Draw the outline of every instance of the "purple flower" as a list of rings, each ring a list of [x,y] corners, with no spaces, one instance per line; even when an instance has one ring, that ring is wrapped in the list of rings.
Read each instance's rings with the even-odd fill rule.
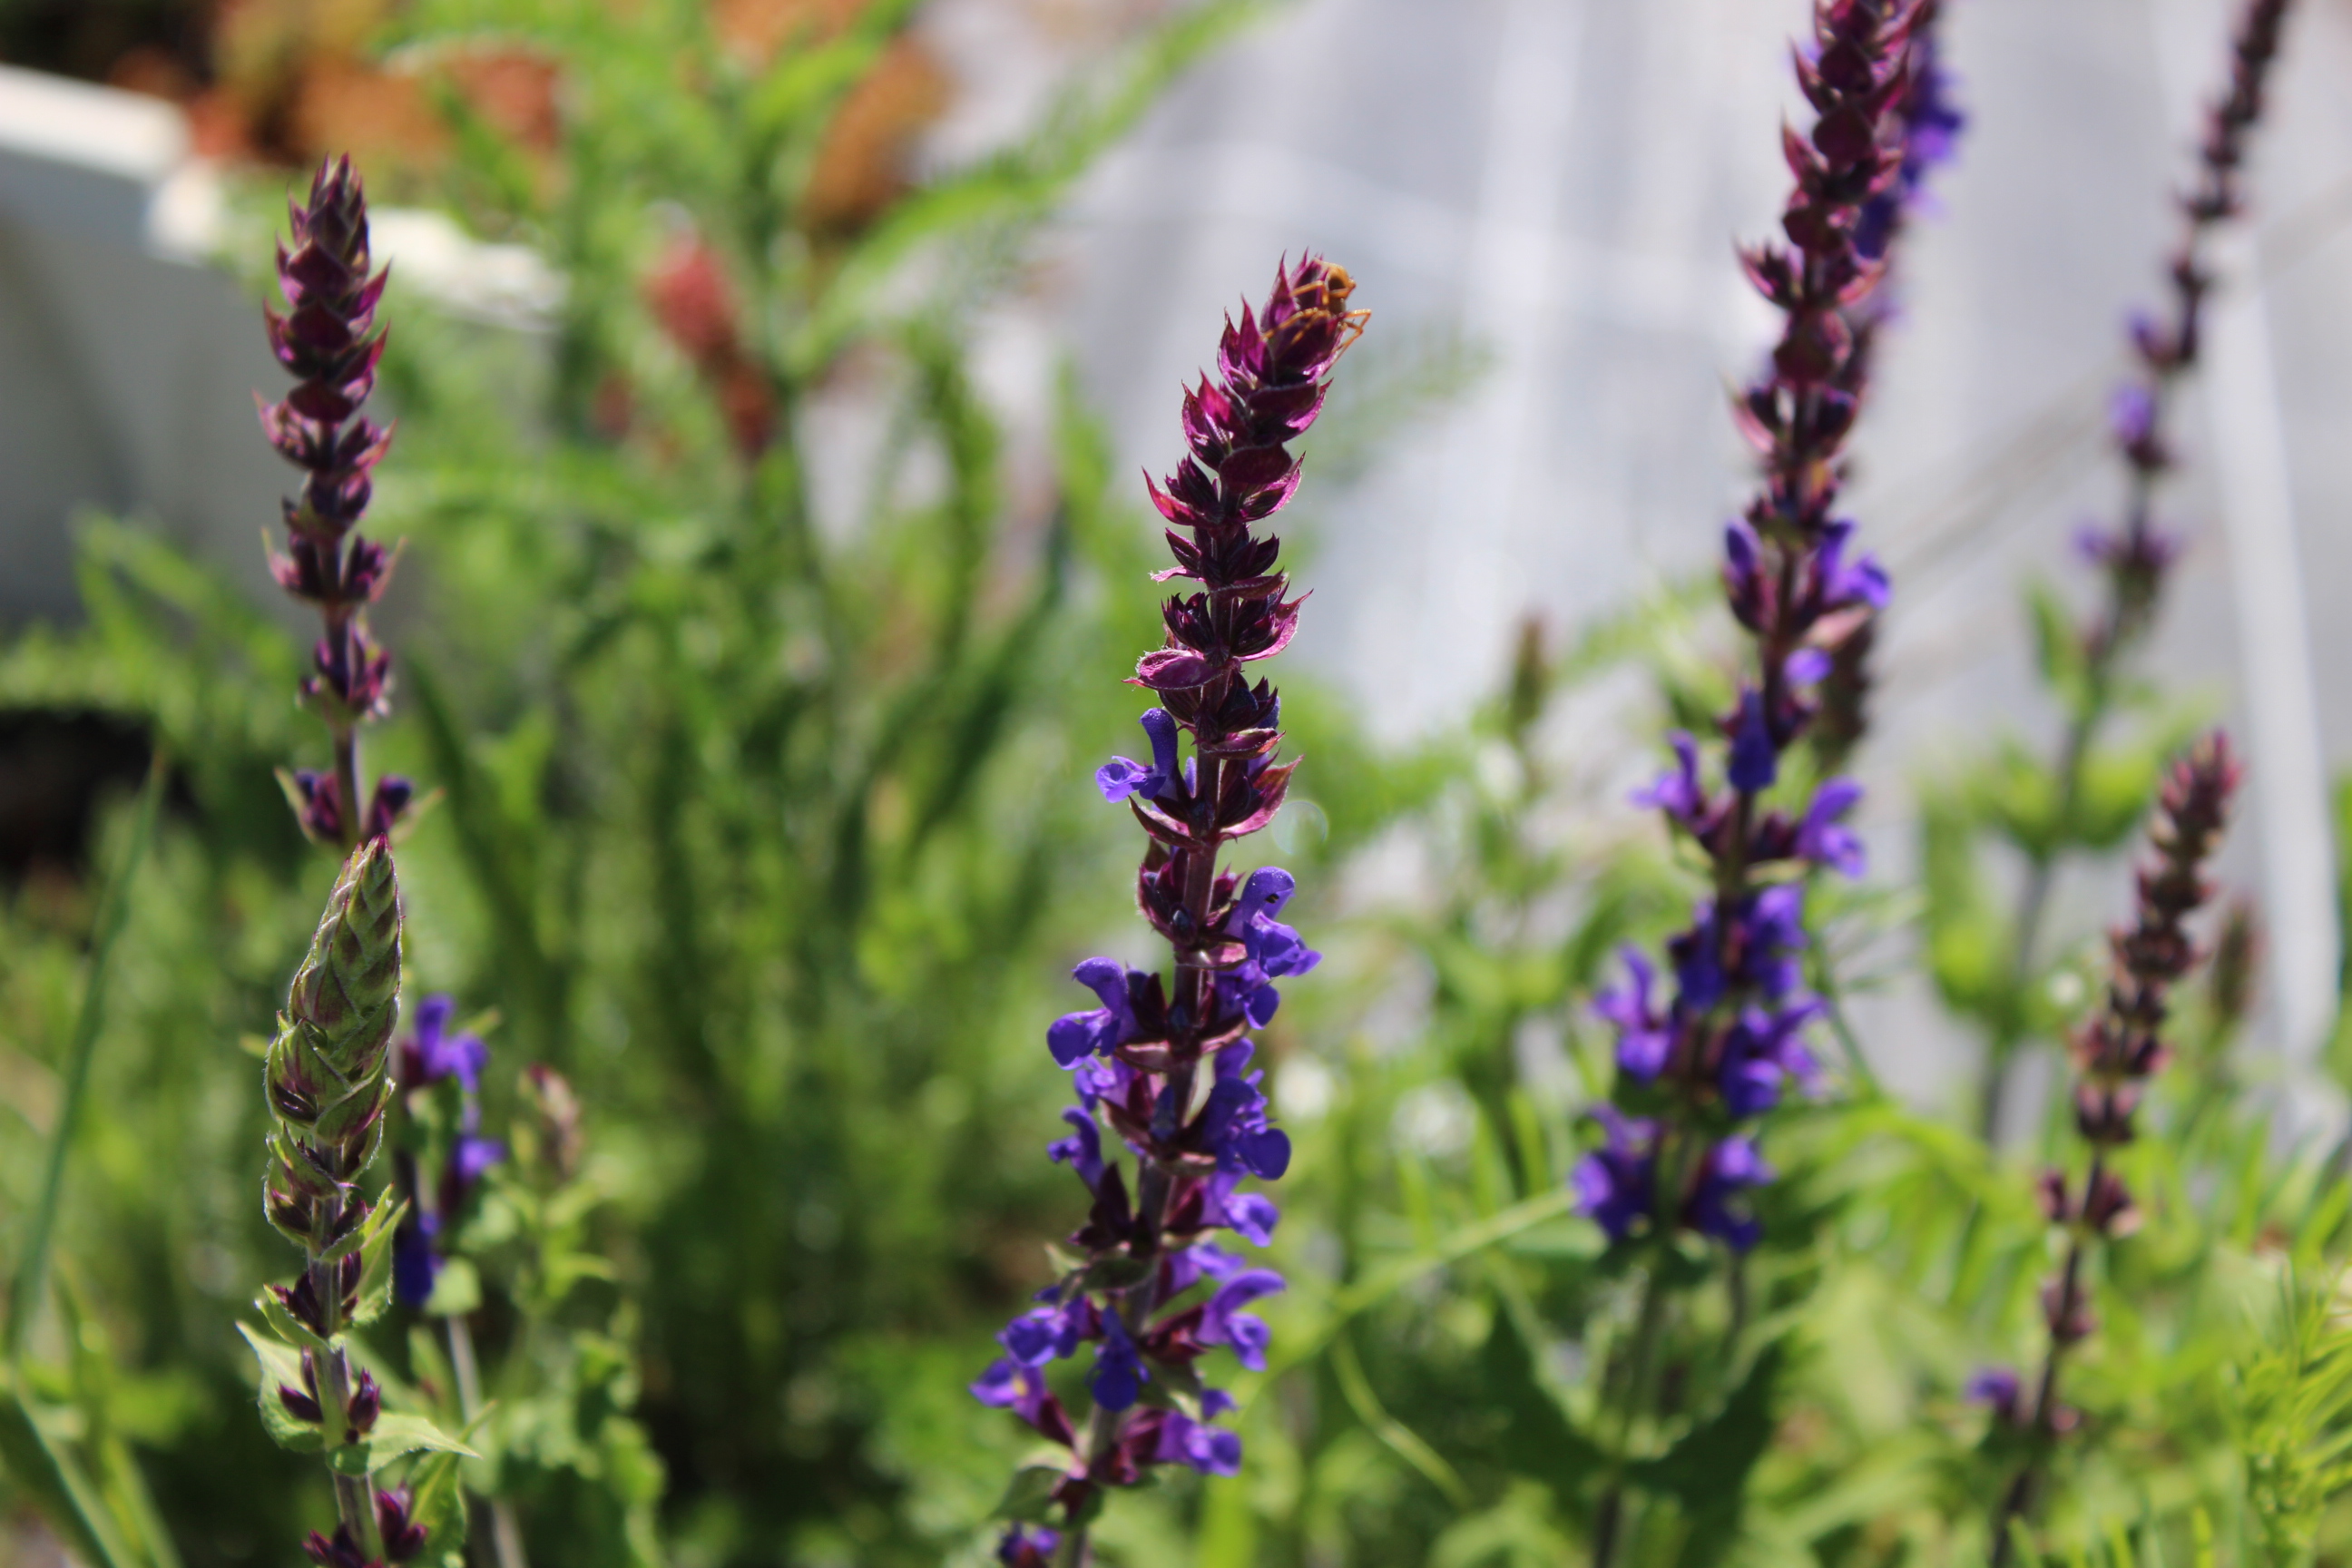
[[[1073,1085],[1084,1108],[1091,1111],[1099,1100],[1123,1101],[1137,1075],[1135,1069],[1118,1057],[1088,1057],[1079,1061],[1073,1073]]]
[[[1295,879],[1285,869],[1268,867],[1251,873],[1223,927],[1225,935],[1243,942],[1247,957],[1243,964],[1218,976],[1217,988],[1223,1006],[1239,1005],[1255,1026],[1263,1027],[1272,1020],[1281,999],[1270,983],[1275,978],[1305,973],[1316,967],[1323,955],[1307,946],[1295,929],[1274,919],[1295,891]]]
[[[1735,1135],[1717,1143],[1706,1155],[1696,1188],[1685,1209],[1685,1222],[1700,1233],[1721,1240],[1735,1252],[1746,1252],[1761,1236],[1761,1223],[1747,1211],[1740,1194],[1772,1179],[1773,1173],[1748,1137]]]
[[[1009,1527],[998,1545],[996,1556],[999,1563],[1008,1568],[1048,1568],[1060,1542],[1060,1532],[1045,1526],[1016,1523]]]
[[[2023,1389],[2018,1372],[2004,1366],[1988,1366],[1978,1370],[1965,1384],[1962,1394],[1965,1400],[1988,1405],[1998,1419],[2006,1424],[2015,1424],[2021,1415]]]
[[[1959,134],[1968,120],[1953,98],[1954,75],[1937,60],[1932,34],[1924,31],[1915,36],[1920,40],[1910,87],[1899,111],[1904,130],[1903,158],[1895,181],[1865,202],[1853,227],[1853,248],[1862,257],[1874,261],[1885,255],[1906,211],[1930,205],[1924,188],[1927,174],[1956,156]]]
[[[433,1243],[438,1226],[437,1216],[411,1211],[396,1227],[393,1244],[393,1283],[395,1300],[413,1310],[422,1309],[431,1297],[443,1262]]]
[[[1265,1352],[1270,1341],[1270,1331],[1263,1320],[1239,1310],[1258,1299],[1284,1290],[1286,1282],[1274,1270],[1259,1268],[1240,1271],[1225,1280],[1207,1303],[1194,1334],[1202,1344],[1229,1344],[1242,1366],[1259,1373],[1265,1370]]]
[[[1670,1058],[1675,1033],[1672,1014],[1658,1007],[1652,997],[1655,972],[1640,950],[1628,944],[1621,952],[1629,974],[1625,986],[1602,992],[1593,1000],[1592,1012],[1617,1026],[1620,1035],[1616,1056],[1621,1068],[1638,1081],[1646,1083],[1655,1079]]]
[[[413,1032],[402,1045],[402,1084],[414,1089],[457,1077],[467,1095],[478,1093],[480,1075],[489,1059],[487,1045],[477,1034],[452,1035],[448,1029],[456,1009],[455,998],[445,994],[430,995],[417,1005]]]
[[[1803,1028],[1823,1010],[1818,999],[1807,998],[1773,1013],[1754,1006],[1745,1010],[1727,1033],[1718,1082],[1727,1113],[1738,1120],[1762,1114],[1778,1104],[1784,1081],[1791,1078],[1809,1088],[1819,1080],[1819,1066],[1801,1039]]]
[[[1268,1246],[1280,1219],[1278,1207],[1265,1194],[1238,1192],[1241,1173],[1222,1171],[1205,1184],[1204,1224],[1230,1228],[1260,1248]]]
[[[1841,821],[1863,797],[1862,785],[1849,779],[1837,778],[1821,784],[1798,830],[1795,849],[1799,857],[1853,879],[1863,875],[1867,857],[1859,837]]]
[[[1198,1144],[1216,1157],[1221,1172],[1247,1172],[1266,1180],[1279,1179],[1286,1171],[1292,1150],[1287,1135],[1269,1125],[1266,1115],[1267,1102],[1258,1087],[1263,1072],[1242,1076],[1255,1047],[1245,1039],[1218,1054],[1214,1080],[1195,1125]]]
[[[1612,1240],[1624,1240],[1637,1220],[1650,1214],[1654,1205],[1657,1124],[1653,1121],[1625,1118],[1612,1106],[1601,1104],[1592,1113],[1606,1130],[1607,1141],[1602,1147],[1587,1154],[1571,1172],[1570,1181],[1577,1196],[1577,1210],[1594,1219]]]
[[[1106,801],[1115,803],[1137,795],[1154,801],[1179,794],[1178,730],[1175,719],[1163,709],[1154,707],[1141,715],[1140,722],[1150,740],[1154,760],[1149,767],[1125,757],[1115,757],[1096,773],[1097,786]]]
[[[1092,1118],[1085,1109],[1070,1108],[1064,1110],[1062,1119],[1073,1129],[1071,1136],[1049,1144],[1047,1152],[1050,1159],[1056,1163],[1068,1163],[1091,1192],[1099,1185],[1105,1169],[1098,1131]]]
[[[1842,518],[1832,521],[1823,531],[1823,539],[1814,569],[1821,586],[1821,609],[1825,613],[1859,605],[1883,610],[1890,599],[1890,584],[1885,572],[1874,555],[1864,552],[1849,563],[1844,554],[1856,527],[1853,520]]]
[[[2128,383],[2117,387],[2111,396],[2109,405],[2109,428],[2116,441],[2127,448],[2147,442],[2158,432],[2158,408],[2154,395],[2147,386],[2137,383]]]
[[[1203,1279],[1226,1279],[1245,1267],[1245,1261],[1239,1254],[1229,1252],[1209,1242],[1173,1251],[1164,1260],[1161,1270],[1160,1293],[1162,1302],[1172,1300]]]
[[[1727,773],[1732,787],[1748,795],[1769,790],[1777,778],[1779,745],[1773,735],[1761,693],[1751,689],[1743,691],[1731,734],[1731,750]]]
[[[448,1176],[461,1191],[470,1188],[493,1166],[504,1161],[507,1150],[501,1142],[467,1131],[460,1134],[452,1146],[449,1159]]]
[[[1709,805],[1708,798],[1699,778],[1696,743],[1688,732],[1677,730],[1667,737],[1677,760],[1676,768],[1660,775],[1653,784],[1633,794],[1631,804],[1657,808],[1695,834],[1703,833]]]
[[[999,1359],[969,1389],[978,1401],[992,1407],[1009,1409],[1048,1439],[1066,1445],[1074,1440],[1075,1433],[1058,1399],[1052,1394],[1041,1373],[1009,1359]]]
[[[1035,1307],[1013,1319],[997,1337],[1014,1362],[1027,1367],[1041,1367],[1052,1361],[1072,1355],[1081,1340],[1092,1338],[1102,1317],[1087,1296],[1078,1293],[1065,1303]]]
[[[1179,1410],[1161,1412],[1161,1419],[1150,1457],[1153,1462],[1179,1462],[1204,1475],[1228,1477],[1238,1474],[1244,1447],[1239,1435],[1193,1420]],[[1223,1398],[1219,1391],[1210,1390],[1209,1396]]]
[[[1772,1002],[1794,994],[1801,983],[1801,966],[1793,954],[1810,942],[1802,922],[1803,889],[1796,884],[1780,884],[1744,897],[1730,932],[1724,932],[1713,901],[1700,903],[1692,927],[1669,941],[1684,1006],[1702,1012],[1714,1006],[1728,985],[1753,985]],[[1722,966],[1727,949],[1734,967],[1727,975]]]
[[[1097,957],[1086,960],[1074,969],[1073,976],[1096,993],[1103,1004],[1102,1007],[1063,1016],[1048,1027],[1048,1047],[1056,1063],[1068,1069],[1092,1054],[1107,1054],[1134,1036],[1137,1021],[1130,997],[1130,973],[1114,959]]]
[[[1097,1404],[1106,1410],[1117,1412],[1130,1408],[1139,1395],[1141,1384],[1150,1380],[1135,1344],[1119,1315],[1115,1310],[1099,1313],[1103,1337],[1088,1383]]]

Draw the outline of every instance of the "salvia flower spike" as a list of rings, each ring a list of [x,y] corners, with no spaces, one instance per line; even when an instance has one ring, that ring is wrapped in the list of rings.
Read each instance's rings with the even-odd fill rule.
[[[390,656],[372,638],[366,613],[389,583],[394,553],[356,531],[373,494],[373,471],[388,447],[392,433],[360,412],[373,390],[385,335],[374,319],[388,272],[372,270],[367,209],[362,184],[346,157],[321,163],[305,202],[289,202],[290,243],[278,246],[277,272],[286,312],[265,307],[268,338],[277,361],[297,382],[283,400],[260,406],[262,427],[274,448],[305,475],[299,491],[282,504],[288,547],[271,559],[272,572],[285,592],[316,607],[322,626],[300,697],[328,725],[335,764],[327,773],[303,770],[285,776],[289,795],[307,835],[343,849],[392,829],[414,793],[408,781],[389,775],[365,792],[359,760],[359,725],[383,715],[390,678]]]
[[[2129,478],[2121,526],[2110,531],[2086,530],[2081,547],[2107,576],[2107,603],[2080,634],[2086,656],[2100,671],[2147,628],[2179,543],[2158,526],[2153,513],[2158,487],[2175,459],[2167,424],[2178,383],[2197,365],[2202,347],[2204,302],[2215,281],[2205,255],[2210,230],[2243,211],[2242,169],[2249,138],[2263,110],[2268,75],[2278,50],[2288,0],[2247,0],[2231,42],[2229,89],[2207,111],[2192,186],[2178,199],[2184,227],[2166,267],[2169,293],[2167,314],[2135,313],[2128,329],[2138,374],[2112,395],[2109,424],[2112,441]]]
[[[2180,384],[2197,366],[2202,350],[2205,300],[2216,282],[2206,253],[2212,229],[2244,211],[2243,167],[2250,138],[2263,112],[2268,79],[2279,48],[2289,0],[2244,0],[2229,47],[2229,86],[2207,110],[2191,186],[2177,198],[2183,227],[2165,267],[2169,292],[2165,313],[2135,312],[2127,329],[2137,371],[2109,399],[2109,437],[2126,476],[2122,519],[2111,528],[2087,524],[2076,536],[2077,549],[2104,578],[2101,602],[2074,628],[2075,660],[2082,673],[2057,763],[2058,820],[2066,826],[2074,813],[2096,733],[2116,703],[2122,661],[2152,627],[2182,541],[2156,518],[2162,484],[2178,459],[2168,421]],[[2010,959],[2011,987],[2021,991],[2034,977],[2042,921],[2053,885],[2053,860],[2044,854],[2031,865],[2013,924]],[[1989,1141],[1998,1142],[2008,1071],[2017,1037],[1997,1038],[1991,1065],[1984,1079],[1980,1126]]]
[[[1743,515],[1727,525],[1722,579],[1733,615],[1757,646],[1754,670],[1722,719],[1719,773],[1696,736],[1675,734],[1675,765],[1636,800],[1657,807],[1708,859],[1714,893],[1668,945],[1664,965],[1629,950],[1625,983],[1597,998],[1596,1011],[1618,1029],[1618,1109],[1603,1109],[1606,1142],[1572,1175],[1580,1207],[1618,1241],[1687,1229],[1744,1252],[1761,1234],[1748,1196],[1772,1175],[1743,1125],[1818,1076],[1803,1036],[1823,1005],[1802,986],[1803,876],[1823,869],[1859,875],[1863,847],[1845,822],[1862,793],[1851,780],[1832,777],[1789,810],[1765,805],[1787,752],[1820,721],[1844,726],[1838,752],[1857,734],[1870,623],[1889,594],[1885,573],[1854,544],[1854,523],[1837,513],[1843,447],[1867,384],[1867,344],[1881,318],[1874,298],[1905,204],[1917,198],[1926,169],[1948,155],[1957,124],[1933,57],[1934,0],[1817,0],[1812,47],[1798,56],[1799,84],[1819,114],[1810,135],[1784,130],[1784,153],[1795,183],[1782,219],[1783,237],[1741,252],[1748,277],[1783,317],[1782,333],[1762,373],[1737,399],[1737,422],[1762,458],[1763,483]],[[1822,718],[1842,680],[1850,710]]]
[[[286,1346],[277,1357],[256,1338],[266,1372],[275,1363],[298,1372],[263,1394],[273,1433],[293,1447],[325,1449],[334,1479],[340,1521],[332,1537],[312,1536],[307,1548],[318,1562],[340,1568],[414,1556],[423,1537],[407,1516],[405,1494],[371,1491],[364,1462],[354,1463],[382,1412],[382,1393],[364,1371],[354,1376],[343,1333],[381,1304],[393,1212],[364,1198],[360,1181],[382,1142],[402,969],[402,908],[392,852],[384,838],[373,837],[351,852],[296,976],[266,1057],[265,1086],[271,1123],[263,1203],[269,1223],[305,1251],[306,1267],[293,1284],[269,1287],[258,1304]]]
[[[2011,1521],[2028,1514],[2047,1447],[2078,1422],[2058,1396],[2063,1357],[2098,1326],[2084,1269],[2091,1248],[2137,1229],[2140,1217],[2129,1188],[2110,1163],[2113,1151],[2135,1137],[2135,1120],[2148,1081],[2173,1054],[2164,1033],[2171,990],[2202,956],[2183,923],[2213,895],[2205,868],[2217,848],[2242,772],[2225,735],[2217,731],[2193,744],[2167,774],[2147,833],[2150,852],[2137,872],[2134,920],[2110,934],[2111,974],[2103,1006],[2074,1034],[2074,1121],[2091,1155],[2079,1183],[2056,1166],[2043,1172],[2037,1184],[2045,1215],[2067,1237],[2064,1261],[2042,1292],[2049,1350],[2029,1401],[2016,1374],[1997,1369],[1979,1381],[2010,1392],[1996,1412],[2026,1430],[2033,1448],[2001,1499],[1994,1524],[1993,1562],[2005,1563],[2011,1555]]]
[[[1273,1202],[1242,1184],[1280,1178],[1291,1159],[1288,1137],[1272,1123],[1249,1036],[1276,1015],[1278,981],[1307,973],[1320,959],[1279,916],[1297,889],[1290,873],[1269,867],[1242,876],[1217,867],[1222,847],[1265,826],[1282,805],[1296,762],[1279,763],[1279,695],[1249,667],[1283,650],[1296,629],[1300,604],[1277,564],[1279,540],[1257,531],[1294,493],[1300,462],[1287,448],[1320,412],[1332,367],[1363,329],[1347,272],[1312,255],[1281,268],[1264,308],[1226,321],[1214,379],[1203,377],[1182,399],[1187,456],[1164,481],[1148,481],[1175,564],[1155,576],[1192,585],[1163,602],[1164,646],[1142,656],[1133,680],[1157,700],[1141,717],[1150,760],[1112,759],[1093,781],[1107,801],[1127,805],[1148,838],[1136,885],[1142,915],[1172,949],[1170,975],[1092,958],[1075,971],[1100,1005],[1056,1019],[1045,1043],[1057,1064],[1072,1071],[1077,1105],[1064,1112],[1069,1133],[1047,1151],[1084,1183],[1092,1201],[1072,1266],[998,1337],[1005,1352],[972,1387],[982,1402],[1009,1409],[1066,1453],[999,1548],[1002,1562],[1019,1564],[1084,1562],[1087,1527],[1107,1488],[1132,1485],[1163,1463],[1228,1476],[1240,1466],[1241,1439],[1213,1424],[1233,1401],[1202,1379],[1201,1358],[1222,1347],[1244,1367],[1262,1370],[1269,1335],[1250,1305],[1284,1287],[1282,1278],[1212,1239],[1218,1230],[1263,1247],[1279,1219]],[[1047,1369],[1087,1347],[1089,1413],[1075,1417],[1047,1380]],[[1134,1161],[1132,1179],[1116,1157],[1122,1145]]]

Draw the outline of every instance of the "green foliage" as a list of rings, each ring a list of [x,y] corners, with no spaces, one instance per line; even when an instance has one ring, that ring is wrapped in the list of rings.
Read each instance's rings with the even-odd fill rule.
[[[2247,1502],[2264,1560],[2284,1565],[2308,1563],[2318,1542],[2323,1516],[2330,1500],[2352,1486],[2352,1336],[2336,1293],[2300,1287],[2291,1279],[2282,1285],[2275,1318],[2261,1351],[2234,1367],[2232,1426],[2246,1468]]]

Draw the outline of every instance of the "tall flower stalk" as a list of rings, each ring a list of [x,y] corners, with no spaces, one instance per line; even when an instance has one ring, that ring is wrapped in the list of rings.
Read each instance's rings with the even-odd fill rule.
[[[271,558],[272,572],[284,591],[317,608],[322,626],[300,698],[326,724],[331,740],[332,768],[284,774],[289,795],[307,835],[345,851],[392,828],[414,794],[409,781],[389,774],[366,791],[361,755],[361,727],[384,712],[391,660],[369,632],[366,612],[388,584],[395,553],[356,531],[373,494],[373,470],[388,447],[392,433],[360,412],[373,392],[385,338],[374,317],[389,271],[372,271],[367,210],[362,182],[345,157],[325,162],[313,178],[307,202],[289,202],[290,241],[277,247],[277,272],[287,311],[264,308],[271,350],[297,383],[282,401],[261,405],[261,424],[273,447],[305,475],[299,493],[282,502],[288,548]]]
[[[1804,1036],[1824,1006],[1803,983],[1805,879],[1822,868],[1858,874],[1863,847],[1843,822],[1861,795],[1852,781],[1830,777],[1792,799],[1773,799],[1791,752],[1820,720],[1836,649],[1867,650],[1867,629],[1889,588],[1879,564],[1853,549],[1854,523],[1837,514],[1844,446],[1867,385],[1868,345],[1881,318],[1873,302],[1895,216],[1950,128],[1913,117],[1940,100],[1920,77],[1933,67],[1921,42],[1936,14],[1933,0],[1816,0],[1812,47],[1797,57],[1800,85],[1819,115],[1809,136],[1784,128],[1782,150],[1796,184],[1780,222],[1784,238],[1741,251],[1748,278],[1785,319],[1765,372],[1738,397],[1737,423],[1762,458],[1762,485],[1740,518],[1726,526],[1723,580],[1733,615],[1755,643],[1755,657],[1719,726],[1724,743],[1719,772],[1689,733],[1672,737],[1677,765],[1643,794],[1706,858],[1712,892],[1666,946],[1667,985],[1648,956],[1629,949],[1627,983],[1595,1004],[1619,1034],[1614,1101],[1598,1111],[1607,1141],[1573,1172],[1579,1204],[1616,1240],[1654,1251],[1627,1364],[1609,1380],[1619,1417],[1620,1471],[1604,1490],[1595,1524],[1593,1563],[1611,1563],[1622,1532],[1622,1468],[1654,1394],[1665,1260],[1686,1231],[1742,1255],[1761,1234],[1749,1196],[1772,1176],[1750,1124],[1818,1071]],[[1859,733],[1859,669],[1847,671],[1850,731]]]
[[[1995,1521],[1991,1560],[1997,1568],[2013,1554],[2013,1522],[2028,1517],[2050,1449],[2077,1421],[2058,1398],[2062,1368],[2067,1353],[2096,1329],[2088,1269],[2093,1252],[2137,1227],[2138,1216],[2129,1188],[2113,1165],[2114,1152],[2135,1137],[2135,1116],[2149,1080],[2173,1055],[2165,1035],[2169,992],[2201,956],[2183,924],[2212,894],[2203,870],[2217,847],[2241,772],[2225,737],[2217,731],[2194,745],[2168,772],[2148,832],[2151,856],[2137,872],[2135,921],[2111,933],[2112,973],[2104,1006],[2073,1037],[2074,1124],[2090,1154],[2079,1183],[2062,1168],[2046,1169],[2039,1184],[2044,1213],[2066,1236],[2063,1263],[2042,1293],[2049,1348],[2029,1399],[2015,1375],[1998,1372],[1981,1375],[1973,1390],[2026,1429],[2030,1454],[2003,1494]]]
[[[2053,830],[2045,840],[2026,844],[2027,871],[2012,924],[2006,1004],[1994,1019],[1979,1118],[1986,1138],[1998,1140],[2010,1069],[2028,1030],[2022,1004],[2035,975],[2041,931],[2062,849],[2073,839],[2094,742],[2117,701],[2123,661],[2152,626],[2180,542],[2157,524],[2158,493],[2176,460],[2168,424],[2179,384],[2200,362],[2204,300],[2217,282],[2205,256],[2211,230],[2244,211],[2242,172],[2249,138],[2261,121],[2269,73],[2276,57],[2289,0],[2246,0],[2230,43],[2229,88],[2208,110],[2191,185],[2177,198],[2184,226],[2166,266],[2169,289],[2162,313],[2135,312],[2128,327],[2136,374],[2113,395],[2109,435],[2126,475],[2122,519],[2116,527],[2085,530],[2078,544],[2102,575],[2102,602],[2074,630],[2072,663],[2078,673],[2065,693],[2070,710],[2056,763]]]
[[[353,1369],[347,1332],[381,1310],[388,1282],[391,1230],[399,1205],[367,1201],[359,1184],[379,1149],[393,1084],[388,1069],[401,982],[403,914],[390,846],[379,836],[355,848],[343,868],[289,996],[266,1058],[265,1082],[271,1120],[264,1209],[272,1226],[305,1251],[304,1270],[292,1284],[269,1286],[257,1303],[278,1344],[247,1331],[263,1368],[262,1413],[274,1436],[287,1447],[323,1451],[333,1482],[339,1521],[331,1536],[313,1532],[305,1548],[323,1568],[404,1561],[423,1547],[424,1532],[409,1519],[406,1492],[373,1489],[370,1475],[379,1460],[371,1441],[383,1419],[382,1392],[370,1373]]]
[[[1176,565],[1154,575],[1199,585],[1163,602],[1164,646],[1142,657],[1133,680],[1160,700],[1141,719],[1151,760],[1112,759],[1095,776],[1106,801],[1126,803],[1148,837],[1136,884],[1140,912],[1171,948],[1172,973],[1130,969],[1110,958],[1089,958],[1074,972],[1102,1005],[1056,1019],[1046,1037],[1055,1061],[1073,1072],[1077,1105],[1063,1113],[1071,1133],[1047,1151],[1082,1179],[1093,1201],[1060,1278],[998,1336],[1005,1352],[972,1387],[983,1403],[1008,1408],[1067,1453],[1063,1461],[1025,1471],[1006,1502],[1015,1522],[999,1552],[1006,1563],[1078,1565],[1105,1489],[1137,1484],[1152,1467],[1171,1461],[1216,1476],[1238,1471],[1240,1438],[1212,1425],[1234,1402],[1203,1381],[1196,1363],[1211,1347],[1226,1346],[1245,1368],[1263,1370],[1268,1331],[1245,1307],[1284,1287],[1281,1277],[1209,1239],[1221,1228],[1263,1247],[1279,1218],[1273,1202],[1240,1184],[1280,1178],[1291,1159],[1288,1137],[1271,1124],[1249,1034],[1271,1021],[1279,1001],[1273,981],[1309,971],[1320,957],[1277,917],[1296,889],[1288,872],[1265,867],[1244,876],[1217,865],[1223,847],[1265,827],[1282,804],[1296,761],[1279,763],[1279,694],[1246,667],[1280,652],[1295,634],[1299,608],[1277,563],[1279,539],[1255,531],[1290,499],[1301,469],[1287,446],[1315,422],[1335,363],[1360,332],[1367,313],[1348,308],[1353,284],[1346,270],[1311,255],[1281,269],[1263,310],[1225,322],[1216,380],[1202,379],[1182,400],[1188,456],[1163,485],[1149,483]],[[1046,1368],[1090,1343],[1089,1410],[1078,1418],[1047,1384]],[[1136,1165],[1132,1189],[1116,1152],[1122,1143]]]

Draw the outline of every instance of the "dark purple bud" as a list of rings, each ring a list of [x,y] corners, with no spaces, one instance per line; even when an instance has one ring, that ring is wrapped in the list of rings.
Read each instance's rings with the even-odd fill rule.
[[[394,1564],[406,1562],[419,1555],[426,1542],[427,1531],[413,1520],[411,1489],[404,1486],[393,1490],[377,1489],[374,1498],[380,1536],[383,1543],[386,1560]]]
[[[345,1407],[349,1431],[362,1437],[372,1430],[382,1409],[382,1391],[372,1375],[363,1369]]]
[[[1731,749],[1727,775],[1734,789],[1751,795],[1769,789],[1777,779],[1779,748],[1772,734],[1762,695],[1751,689],[1742,693],[1737,715],[1730,731]]]

